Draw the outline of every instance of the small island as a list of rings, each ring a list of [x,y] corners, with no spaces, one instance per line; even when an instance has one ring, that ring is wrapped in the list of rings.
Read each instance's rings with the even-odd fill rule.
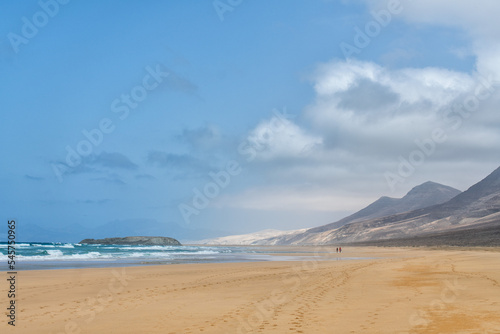
[[[148,236],[133,236],[131,237],[121,237],[98,239],[85,239],[79,242],[81,244],[91,244],[114,245],[142,245],[151,246],[156,245],[165,246],[169,245],[176,246],[183,246],[178,240],[168,237],[160,237],[156,236],[152,237]]]

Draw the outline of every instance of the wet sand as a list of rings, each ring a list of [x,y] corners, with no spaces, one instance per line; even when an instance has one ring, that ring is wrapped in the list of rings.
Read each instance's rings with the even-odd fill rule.
[[[455,249],[435,250],[360,247],[356,248],[344,248],[342,255],[322,253],[326,261],[310,256],[307,260],[280,262],[213,263],[111,268],[20,271],[17,276],[16,327],[8,326],[8,316],[2,316],[0,332],[7,333],[285,333],[500,333],[500,251],[496,250],[459,250]],[[4,278],[0,288],[0,305],[6,314],[9,300],[7,296],[8,282]],[[339,261],[336,257],[371,257],[371,259]],[[298,248],[303,251],[312,249]]]

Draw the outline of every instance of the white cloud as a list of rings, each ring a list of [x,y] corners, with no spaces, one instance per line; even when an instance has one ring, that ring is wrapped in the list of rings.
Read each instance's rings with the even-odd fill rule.
[[[429,180],[446,184],[464,190],[498,166],[498,143],[500,139],[500,86],[486,87],[484,83],[486,79],[494,83],[500,78],[500,47],[494,38],[500,35],[500,22],[496,17],[500,10],[500,1],[465,2],[448,0],[440,1],[420,1],[404,2],[404,10],[399,17],[411,24],[426,24],[459,27],[473,40],[473,48],[466,47],[457,51],[463,54],[472,52],[477,61],[476,68],[468,73],[437,67],[391,69],[369,61],[335,60],[319,65],[311,79],[317,96],[304,111],[304,117],[293,122],[286,119],[279,131],[269,133],[273,120],[262,122],[248,136],[249,142],[260,143],[257,163],[249,165],[264,180],[265,184],[235,195],[220,198],[215,205],[222,207],[235,207],[249,209],[290,211],[296,209],[324,211],[357,210],[382,195],[401,196],[414,186]],[[444,129],[446,142],[437,144],[434,151],[405,183],[392,193],[384,178],[385,171],[396,171],[400,157],[406,158],[418,147],[415,140],[427,140],[436,128]],[[469,111],[464,109],[464,103],[477,99],[478,86],[484,94],[494,92]],[[381,2],[367,0],[372,9],[383,8]],[[447,112],[458,107],[463,114]],[[283,158],[294,158],[292,163],[283,163]],[[301,188],[299,184],[310,184],[310,188]],[[457,116],[460,122],[450,121]]]
[[[438,1],[432,0],[421,0],[417,1],[407,0],[402,0],[401,2],[404,9],[400,15],[409,22],[452,26],[462,28],[468,33],[472,35],[476,38],[481,37],[496,37],[500,31],[500,25],[498,22],[498,14],[500,11],[500,2],[496,0],[479,0],[475,1],[461,0],[442,0]],[[380,7],[377,1],[371,0],[366,1],[373,7]]]
[[[500,22],[498,19],[498,13],[500,13],[500,1],[494,0],[479,0],[475,1],[459,0],[421,0],[417,1],[407,0],[401,0],[403,10],[397,17],[402,19],[412,24],[419,24],[434,25],[452,27],[460,29],[471,38],[475,54],[477,57],[477,71],[484,76],[494,74],[496,80],[500,80],[500,66],[497,61],[500,54],[500,48],[497,43],[500,37]],[[382,2],[374,0],[365,0],[372,10],[379,10],[384,8]]]
[[[321,144],[321,137],[311,135],[291,121],[282,117],[273,116],[273,118],[262,122],[253,129],[247,137],[247,141],[256,152],[256,156],[258,160],[270,160],[280,158],[295,157],[302,154],[313,146]]]
[[[414,104],[426,100],[430,100],[438,107],[449,102],[460,94],[469,89],[474,82],[469,75],[440,68],[427,68],[419,69],[413,68],[391,71],[373,63],[353,60],[349,62],[334,61],[319,66],[315,79],[314,87],[319,98],[335,98],[336,94],[340,94],[347,91],[362,80],[367,80],[388,88],[399,97],[399,104],[395,107]],[[359,96],[360,100],[364,96]]]
[[[323,136],[326,146],[332,148],[343,148],[355,152],[366,152],[365,148],[370,147],[371,152],[392,154],[402,149],[404,144],[408,148],[416,138],[429,135],[431,130],[442,123],[441,111],[474,89],[477,84],[474,77],[468,74],[440,68],[407,68],[396,70],[391,70],[371,62],[353,61],[348,62],[335,60],[319,66],[314,79],[314,85],[317,95],[315,101],[306,109],[306,114],[316,129]]]
[[[282,123],[277,131],[271,132],[272,121],[261,122],[250,134],[247,139],[260,149],[257,167],[251,166],[265,179],[269,188],[306,182],[317,186],[325,192],[301,196],[278,194],[271,191],[246,194],[242,198],[253,199],[244,205],[259,208],[287,203],[292,207],[300,207],[300,201],[319,210],[326,207],[321,196],[348,207],[355,202],[348,196],[343,200],[337,200],[349,191],[362,192],[373,199],[380,195],[401,195],[409,190],[410,185],[403,185],[393,194],[384,179],[384,172],[396,170],[401,157],[408,158],[409,154],[420,147],[415,143],[428,140],[436,128],[444,129],[445,143],[438,143],[409,183],[413,185],[430,180],[445,183],[450,166],[462,161],[477,159],[479,154],[484,155],[483,159],[477,161],[478,170],[493,168],[496,163],[496,147],[491,145],[491,141],[498,142],[498,129],[493,123],[500,123],[496,110],[500,99],[494,96],[483,100],[470,112],[463,109],[463,104],[475,96],[477,87],[483,85],[484,79],[476,73],[470,74],[439,68],[407,68],[392,70],[370,62],[354,61],[346,62],[336,60],[319,66],[313,83],[317,93],[313,102],[305,111],[307,124],[288,121]],[[456,115],[445,117],[447,111],[458,103],[466,116],[460,116],[460,124],[451,121]],[[462,184],[455,183],[450,185],[463,189],[469,185],[470,179],[464,179]],[[304,147],[313,147],[304,154]],[[440,165],[446,159],[448,167]],[[482,92],[488,92],[487,87],[482,87]],[[500,88],[494,92],[500,97]],[[280,199],[272,201],[274,196]]]

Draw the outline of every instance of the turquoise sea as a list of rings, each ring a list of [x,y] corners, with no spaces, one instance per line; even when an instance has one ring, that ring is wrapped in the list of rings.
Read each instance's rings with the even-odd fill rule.
[[[124,266],[185,263],[224,262],[269,261],[278,260],[282,261],[295,260],[302,260],[301,256],[282,255],[290,252],[271,248],[223,246],[135,246],[113,245],[89,245],[74,243],[38,243],[27,242],[15,244],[15,270],[52,269]],[[0,246],[0,271],[8,271],[7,264],[8,258],[7,254],[8,246],[4,241]]]

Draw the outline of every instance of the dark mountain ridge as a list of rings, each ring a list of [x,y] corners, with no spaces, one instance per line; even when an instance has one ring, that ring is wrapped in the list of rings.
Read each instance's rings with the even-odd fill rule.
[[[500,224],[500,168],[498,168],[482,180],[463,192],[444,203],[420,209],[393,215],[351,223],[334,230],[327,231],[330,242],[338,242],[343,240],[347,242],[355,242],[409,238],[417,237],[422,235],[428,237],[436,233],[444,233],[467,229],[469,230],[475,226],[485,229]],[[464,235],[461,231],[458,235]]]
[[[482,238],[485,243],[492,243],[483,238],[487,231],[494,230],[500,225],[500,167],[462,193],[450,187],[444,186],[431,182],[427,182],[414,188],[401,199],[383,197],[354,214],[334,223],[310,229],[303,232],[263,240],[258,244],[339,244],[396,240],[411,240],[422,237],[428,238],[436,234],[442,235],[437,240],[450,240],[454,237],[463,239],[467,233],[477,228],[481,229],[482,233],[473,233],[469,235]]]
[[[383,196],[363,209],[334,223],[329,224],[310,229],[306,232],[317,233],[341,227],[347,224],[359,221],[392,215],[444,203],[461,193],[460,191],[454,188],[430,181],[428,181],[411,189],[405,196],[399,199]]]

